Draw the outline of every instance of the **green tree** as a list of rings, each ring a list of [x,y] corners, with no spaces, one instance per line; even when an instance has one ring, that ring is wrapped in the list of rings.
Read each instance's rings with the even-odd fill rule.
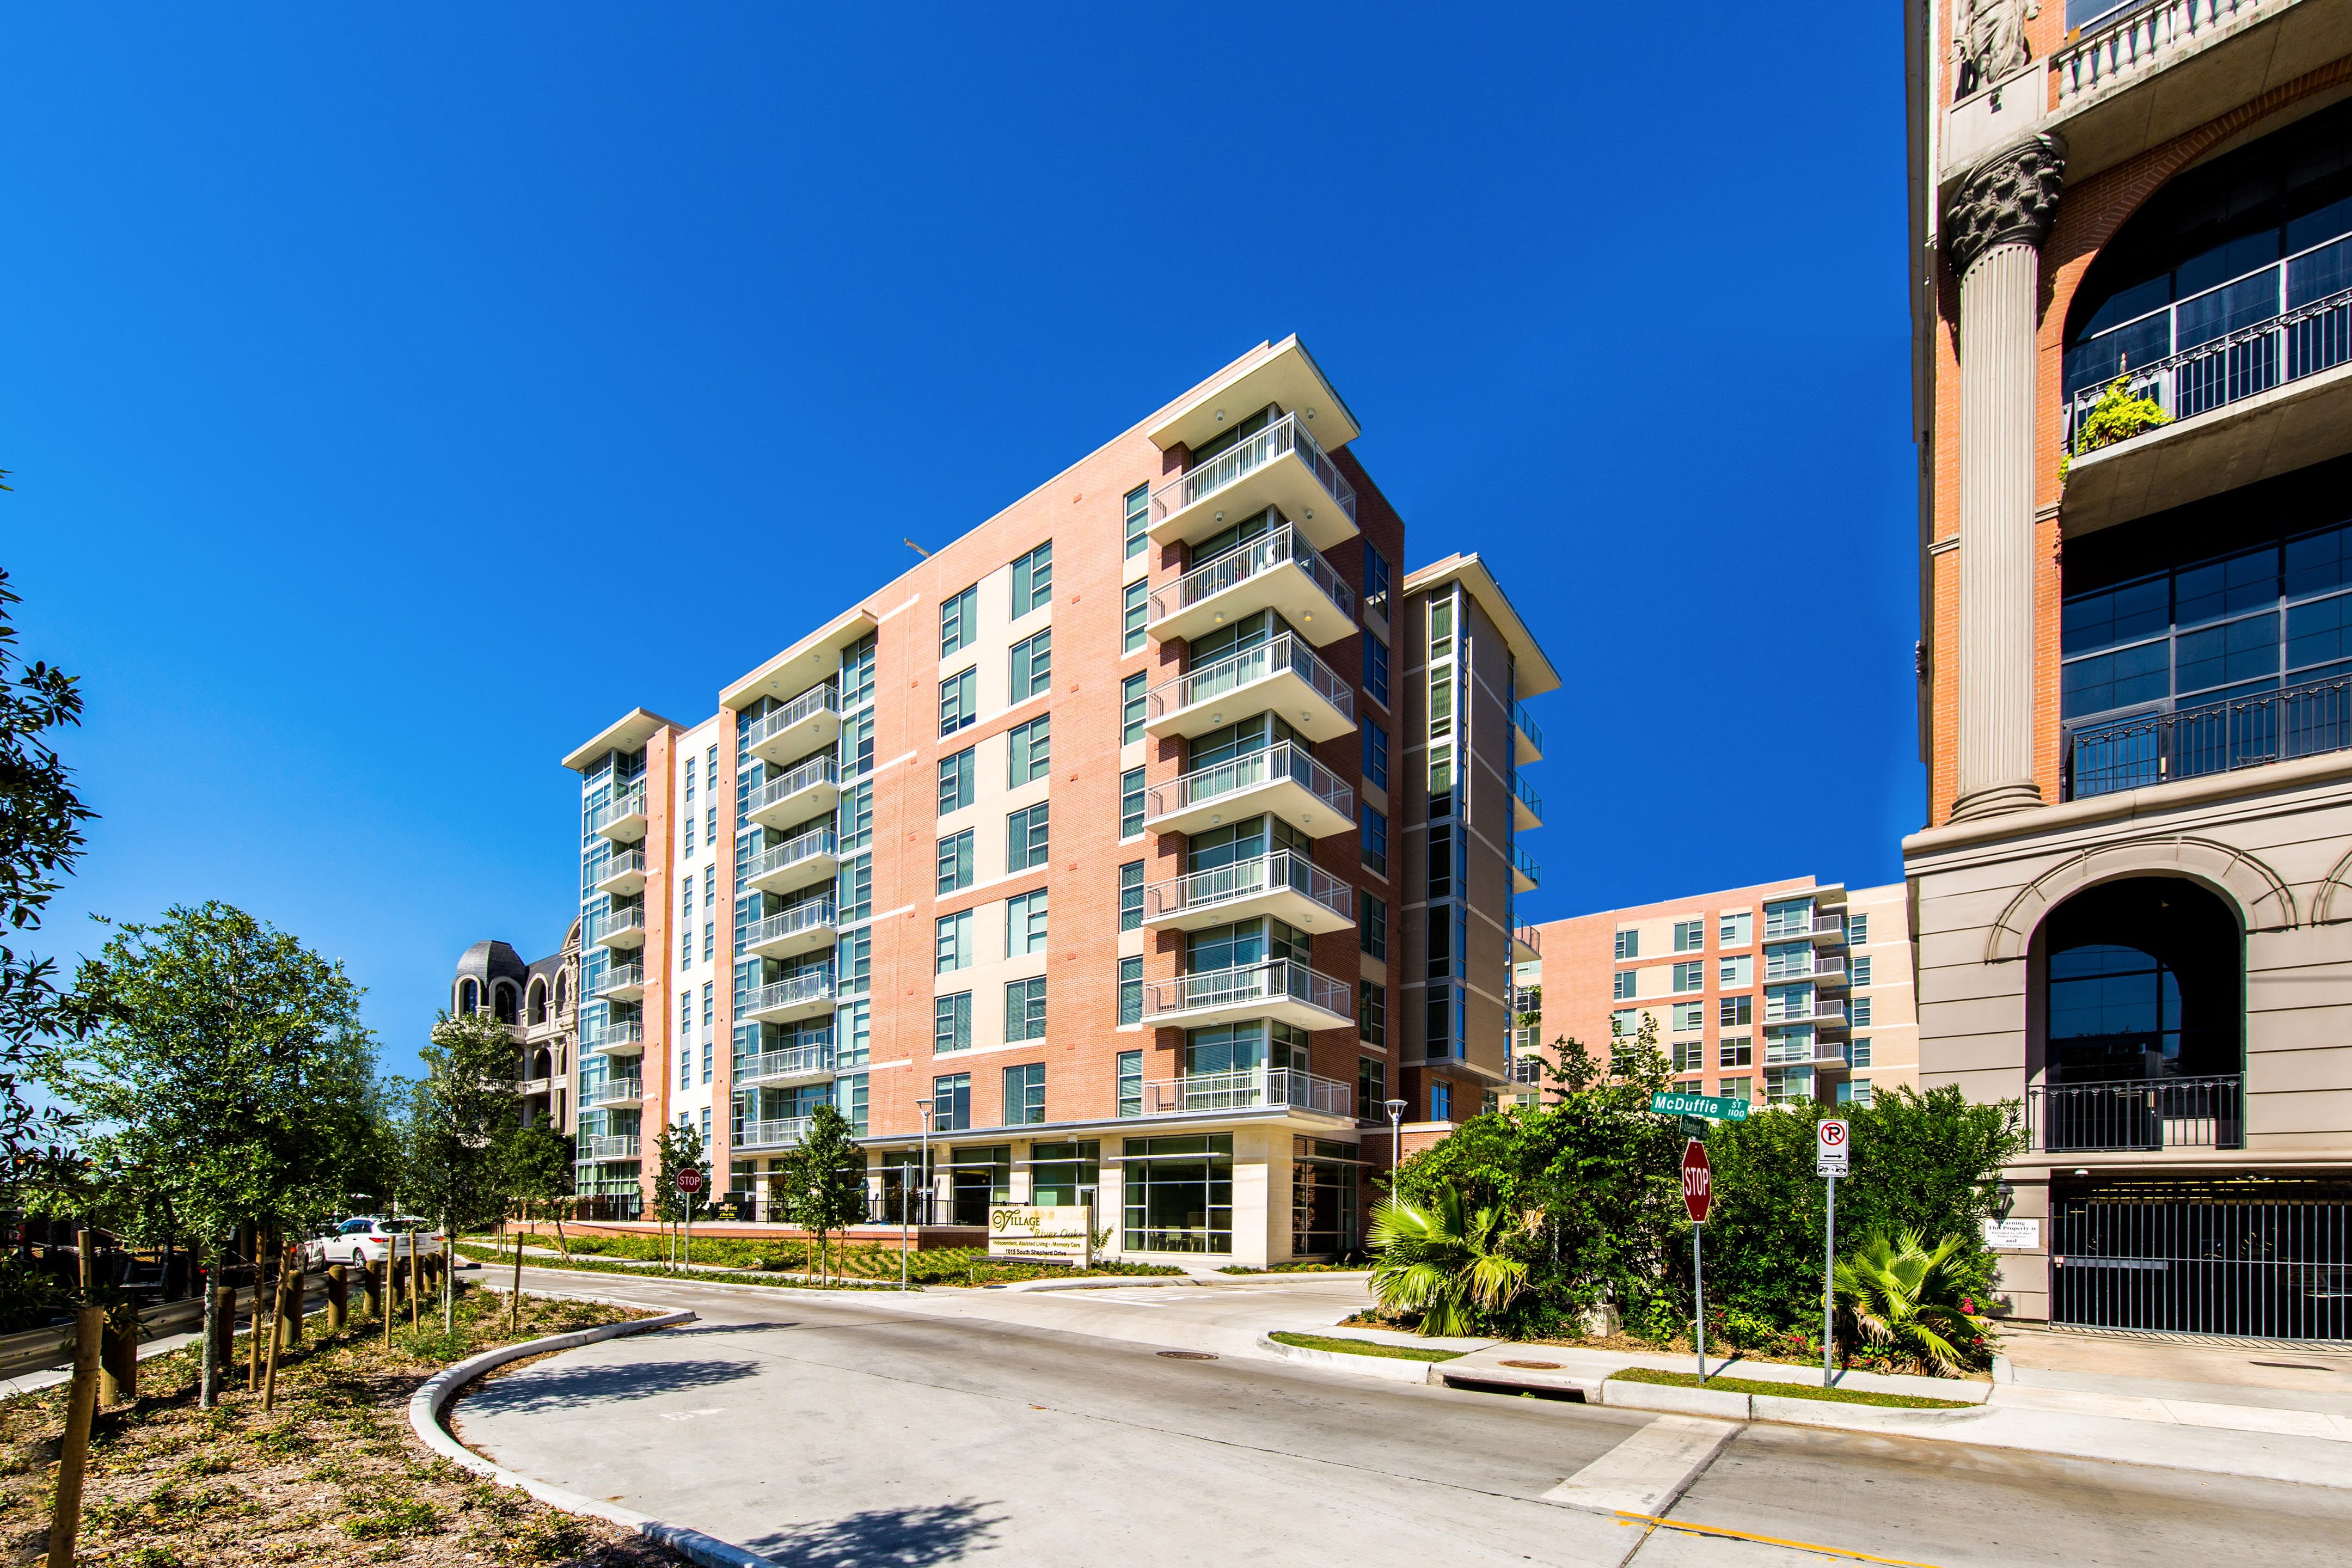
[[[563,1206],[572,1186],[574,1156],[572,1140],[541,1122],[520,1128],[508,1142],[504,1155],[504,1184],[517,1219],[527,1221],[552,1218],[560,1247],[568,1255],[562,1230]],[[516,1233],[511,1321],[519,1321],[520,1283],[524,1229],[519,1224]]]
[[[72,1001],[80,1047],[51,1057],[46,1078],[58,1098],[87,1119],[81,1151],[115,1222],[134,1233],[189,1236],[208,1257],[216,1280],[231,1232],[247,1223],[266,1233],[298,1233],[338,1211],[350,1186],[354,1157],[373,1142],[374,1041],[359,1018],[360,990],[338,965],[233,906],[213,902],[171,908],[158,923],[121,925],[98,956],[81,963]],[[199,1401],[215,1403],[220,1377],[207,1330]],[[206,1291],[208,1322],[216,1298]]]
[[[677,1191],[677,1175],[683,1170],[693,1169],[704,1172],[703,1193],[707,1194],[709,1184],[703,1141],[698,1131],[688,1122],[682,1120],[664,1125],[656,1136],[657,1169],[655,1206],[657,1218],[667,1228],[689,1219],[700,1209],[703,1194],[686,1194]],[[680,1263],[691,1263],[690,1258],[680,1258]]]
[[[828,1236],[864,1220],[866,1214],[866,1159],[849,1120],[834,1105],[822,1102],[812,1113],[806,1133],[781,1163],[786,1217],[815,1237],[821,1280],[829,1268]]]
[[[1521,1218],[1499,1203],[1469,1208],[1458,1188],[1445,1187],[1425,1205],[1400,1198],[1386,1199],[1375,1211],[1369,1241],[1378,1256],[1370,1286],[1384,1310],[1417,1315],[1419,1332],[1434,1337],[1472,1335],[1497,1321],[1527,1287],[1530,1265],[1510,1247],[1515,1217],[1523,1230],[1541,1224],[1541,1211],[1530,1210]]]
[[[512,1027],[485,1012],[439,1016],[420,1055],[428,1070],[411,1093],[403,1193],[437,1220],[446,1239],[497,1222],[506,1211],[509,1144],[521,1125],[521,1104],[515,1083],[518,1047]],[[444,1330],[454,1332],[454,1285],[450,1270],[442,1270]]]

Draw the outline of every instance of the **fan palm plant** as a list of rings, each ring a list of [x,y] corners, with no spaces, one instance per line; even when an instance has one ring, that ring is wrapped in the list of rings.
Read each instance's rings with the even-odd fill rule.
[[[1965,1245],[1961,1237],[1947,1237],[1930,1250],[1916,1230],[1906,1230],[1895,1235],[1874,1234],[1834,1268],[1836,1302],[1864,1341],[1952,1376],[1976,1357],[1991,1322],[1975,1314],[1946,1274],[1945,1266]]]
[[[1419,1331],[1429,1336],[1467,1335],[1478,1331],[1482,1316],[1501,1311],[1527,1288],[1528,1265],[1506,1251],[1514,1219],[1501,1205],[1469,1210],[1459,1190],[1448,1186],[1425,1205],[1393,1197],[1376,1207],[1368,1240],[1379,1257],[1370,1285],[1384,1310],[1420,1313]]]

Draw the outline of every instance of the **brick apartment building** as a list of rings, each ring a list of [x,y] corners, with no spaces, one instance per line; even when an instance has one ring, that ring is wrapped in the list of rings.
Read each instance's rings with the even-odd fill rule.
[[[1915,915],[1922,1081],[2024,1104],[2031,1146],[2007,1173],[2015,1195],[2003,1292],[2019,1317],[2126,1328],[2315,1339],[2346,1337],[2352,1178],[2352,0],[1912,0],[1907,19],[1916,442],[1921,461],[1919,710],[1928,825],[1904,844]],[[2093,409],[2118,385],[2168,420],[2112,443]]]
[[[874,1218],[979,1225],[992,1202],[1090,1203],[1118,1255],[1254,1263],[1349,1251],[1362,1236],[1366,1165],[1387,1159],[1388,1100],[1426,1139],[1508,1081],[1512,900],[1536,876],[1517,835],[1534,816],[1517,766],[1534,756],[1521,700],[1558,685],[1547,661],[1476,555],[1453,555],[1407,574],[1405,526],[1354,456],[1353,415],[1296,339],[1253,352],[724,688],[714,713],[686,724],[635,710],[565,758],[583,784],[579,1188],[628,1213],[650,1193],[652,1130],[682,1120],[706,1132],[737,1215],[769,1217],[771,1168],[824,1102],[845,1113],[868,1148]]]
[[[1575,1038],[1597,1059],[1652,1021],[1681,1089],[1763,1103],[1868,1101],[1875,1090],[1917,1084],[1917,1053],[1905,885],[1853,889],[1800,878],[1545,922],[1535,930],[1536,955],[1517,964],[1523,1004],[1518,1058],[1558,1058],[1557,1042]]]

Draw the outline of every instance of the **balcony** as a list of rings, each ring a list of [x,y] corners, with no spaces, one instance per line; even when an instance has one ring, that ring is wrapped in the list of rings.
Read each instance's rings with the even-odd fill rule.
[[[609,910],[593,922],[592,943],[613,949],[631,949],[642,947],[646,941],[646,913],[641,903]]]
[[[1539,796],[1533,792],[1524,775],[1514,773],[1512,779],[1515,831],[1525,832],[1542,826],[1542,804]]]
[[[829,683],[812,688],[751,724],[742,740],[751,753],[771,765],[785,765],[822,746],[830,745],[839,734],[839,698],[836,689]]]
[[[1144,925],[1152,929],[1193,930],[1266,914],[1309,931],[1333,931],[1353,927],[1353,889],[1297,853],[1282,852],[1193,873],[1152,885],[1145,889]]]
[[[1845,919],[1841,913],[1812,913],[1800,920],[1777,921],[1768,918],[1762,931],[1762,940],[1767,942],[1810,941],[1815,947],[1842,945],[1845,939]]]
[[[734,1065],[730,1077],[738,1089],[755,1085],[778,1086],[817,1081],[831,1078],[835,1074],[835,1050],[831,1044],[800,1046],[741,1058]]]
[[[1247,1019],[1272,1018],[1310,1030],[1353,1026],[1355,996],[1350,983],[1319,973],[1289,960],[1275,960],[1231,969],[1205,971],[1145,985],[1143,1021],[1155,1026],[1192,1027]]]
[[[1760,1021],[1769,1026],[1811,1024],[1815,1026],[1843,1029],[1848,1025],[1846,1001],[1816,995],[1801,1005],[1803,1010],[1776,1010],[1769,997]]]
[[[610,1079],[587,1086],[582,1092],[579,1103],[582,1108],[635,1106],[643,1100],[643,1083],[640,1078]]]
[[[1270,506],[1278,507],[1300,536],[1318,550],[1328,550],[1358,533],[1353,489],[1294,413],[1180,476],[1152,496],[1150,536],[1155,543],[1197,542]]]
[[[634,1002],[642,998],[644,988],[644,970],[641,963],[633,962],[625,964],[616,964],[607,969],[599,984],[595,994],[598,997],[610,1001]]]
[[[1542,761],[1542,734],[1528,714],[1523,703],[1512,704],[1511,715],[1516,736],[1515,764],[1522,764]]]
[[[1353,790],[1297,745],[1287,742],[1201,769],[1148,792],[1147,826],[1157,832],[1196,833],[1233,819],[1271,811],[1318,838],[1348,831],[1355,827]]]
[[[524,1099],[543,1098],[551,1095],[557,1080],[551,1077],[517,1079],[513,1088],[517,1095]]]
[[[1511,942],[1511,956],[1514,963],[1538,962],[1541,957],[1540,931],[1538,927],[1523,925],[1513,931]]]
[[[830,826],[823,826],[763,851],[746,864],[743,873],[747,886],[766,892],[781,894],[814,882],[830,880],[837,867],[835,831]]]
[[[1325,647],[1354,632],[1355,594],[1329,563],[1286,524],[1204,562],[1195,563],[1186,574],[1151,595],[1147,630],[1155,640],[1198,639],[1223,625],[1260,611],[1274,609],[1317,647]]]
[[[1512,858],[1513,889],[1516,895],[1534,892],[1539,884],[1540,875],[1539,867],[1525,850],[1515,847]]]
[[[782,832],[835,806],[838,796],[837,763],[830,756],[814,757],[785,773],[766,780],[751,792],[744,806],[750,820],[766,828]]]
[[[782,1023],[831,1012],[834,995],[834,977],[830,970],[819,970],[761,987],[749,994],[738,1014],[739,1020]]]
[[[796,1145],[807,1133],[812,1118],[800,1117],[764,1121],[745,1120],[737,1123],[730,1142],[732,1149],[739,1152],[760,1150],[786,1149]]]
[[[634,897],[642,891],[646,882],[646,858],[642,847],[622,850],[609,855],[594,884],[596,890],[613,898]]]
[[[2088,726],[2066,733],[2063,798],[2079,799],[2352,748],[2352,679],[2336,679],[2228,701]]]
[[[2344,235],[2105,331],[2065,353],[2067,439],[2074,456],[2063,497],[2063,527],[2069,538],[2352,451],[2352,235]],[[2173,422],[2091,452],[2082,448],[2089,412],[2117,375],[2126,375],[2130,392],[2157,401]]]
[[[647,796],[644,785],[640,784],[620,793],[593,814],[590,820],[590,829],[615,843],[634,843],[643,839],[647,832]]]
[[[829,895],[754,922],[745,932],[744,951],[760,958],[781,959],[832,944],[835,938],[835,902]]]
[[[642,1022],[635,1019],[615,1022],[608,1020],[602,1034],[583,1046],[583,1050],[590,1054],[603,1054],[610,1056],[641,1054],[644,1048],[644,1031]]]
[[[2230,1075],[2029,1086],[2026,1094],[2026,1119],[2031,1148],[2051,1152],[2156,1151],[2173,1148],[2242,1149],[2244,1140],[2242,1076]]]
[[[583,1162],[639,1158],[641,1136],[634,1134],[583,1134],[578,1138],[575,1149],[575,1159]]]
[[[1818,952],[1808,947],[1794,961],[1776,963],[1769,952],[1766,957],[1763,979],[1768,985],[1810,980],[1818,984],[1843,985],[1846,979],[1846,966],[1843,954]]]
[[[1146,1082],[1141,1112],[1147,1117],[1209,1114],[1286,1107],[1343,1119],[1353,1119],[1353,1090],[1350,1085],[1295,1070],[1261,1068]]]
[[[1192,737],[1258,711],[1272,710],[1312,742],[1326,742],[1356,730],[1349,686],[1318,658],[1306,641],[1286,633],[1261,645],[1217,659],[1146,693],[1145,730],[1155,738]]]

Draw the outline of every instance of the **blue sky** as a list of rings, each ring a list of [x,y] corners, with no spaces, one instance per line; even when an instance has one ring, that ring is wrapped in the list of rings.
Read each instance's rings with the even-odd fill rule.
[[[900,539],[948,540],[1257,341],[1300,332],[1365,425],[1356,450],[1406,516],[1415,560],[1475,548],[1493,563],[1568,680],[1536,708],[1548,736],[1534,920],[1786,874],[1890,881],[1921,808],[1910,674],[1916,616],[1905,308],[1900,13],[1849,2],[1798,25],[1758,7],[878,7],[811,22],[778,7],[47,8],[16,15],[1,116],[10,240],[0,247],[0,458],[16,488],[0,500],[26,650],[81,677],[89,722],[65,747],[102,820],[41,942],[66,955],[97,945],[90,910],[131,920],[212,896],[237,903],[344,961],[366,987],[387,1070],[408,1070],[459,952],[480,935],[550,952],[574,904],[576,786],[560,756],[635,703],[691,721],[726,681],[909,562]]]

